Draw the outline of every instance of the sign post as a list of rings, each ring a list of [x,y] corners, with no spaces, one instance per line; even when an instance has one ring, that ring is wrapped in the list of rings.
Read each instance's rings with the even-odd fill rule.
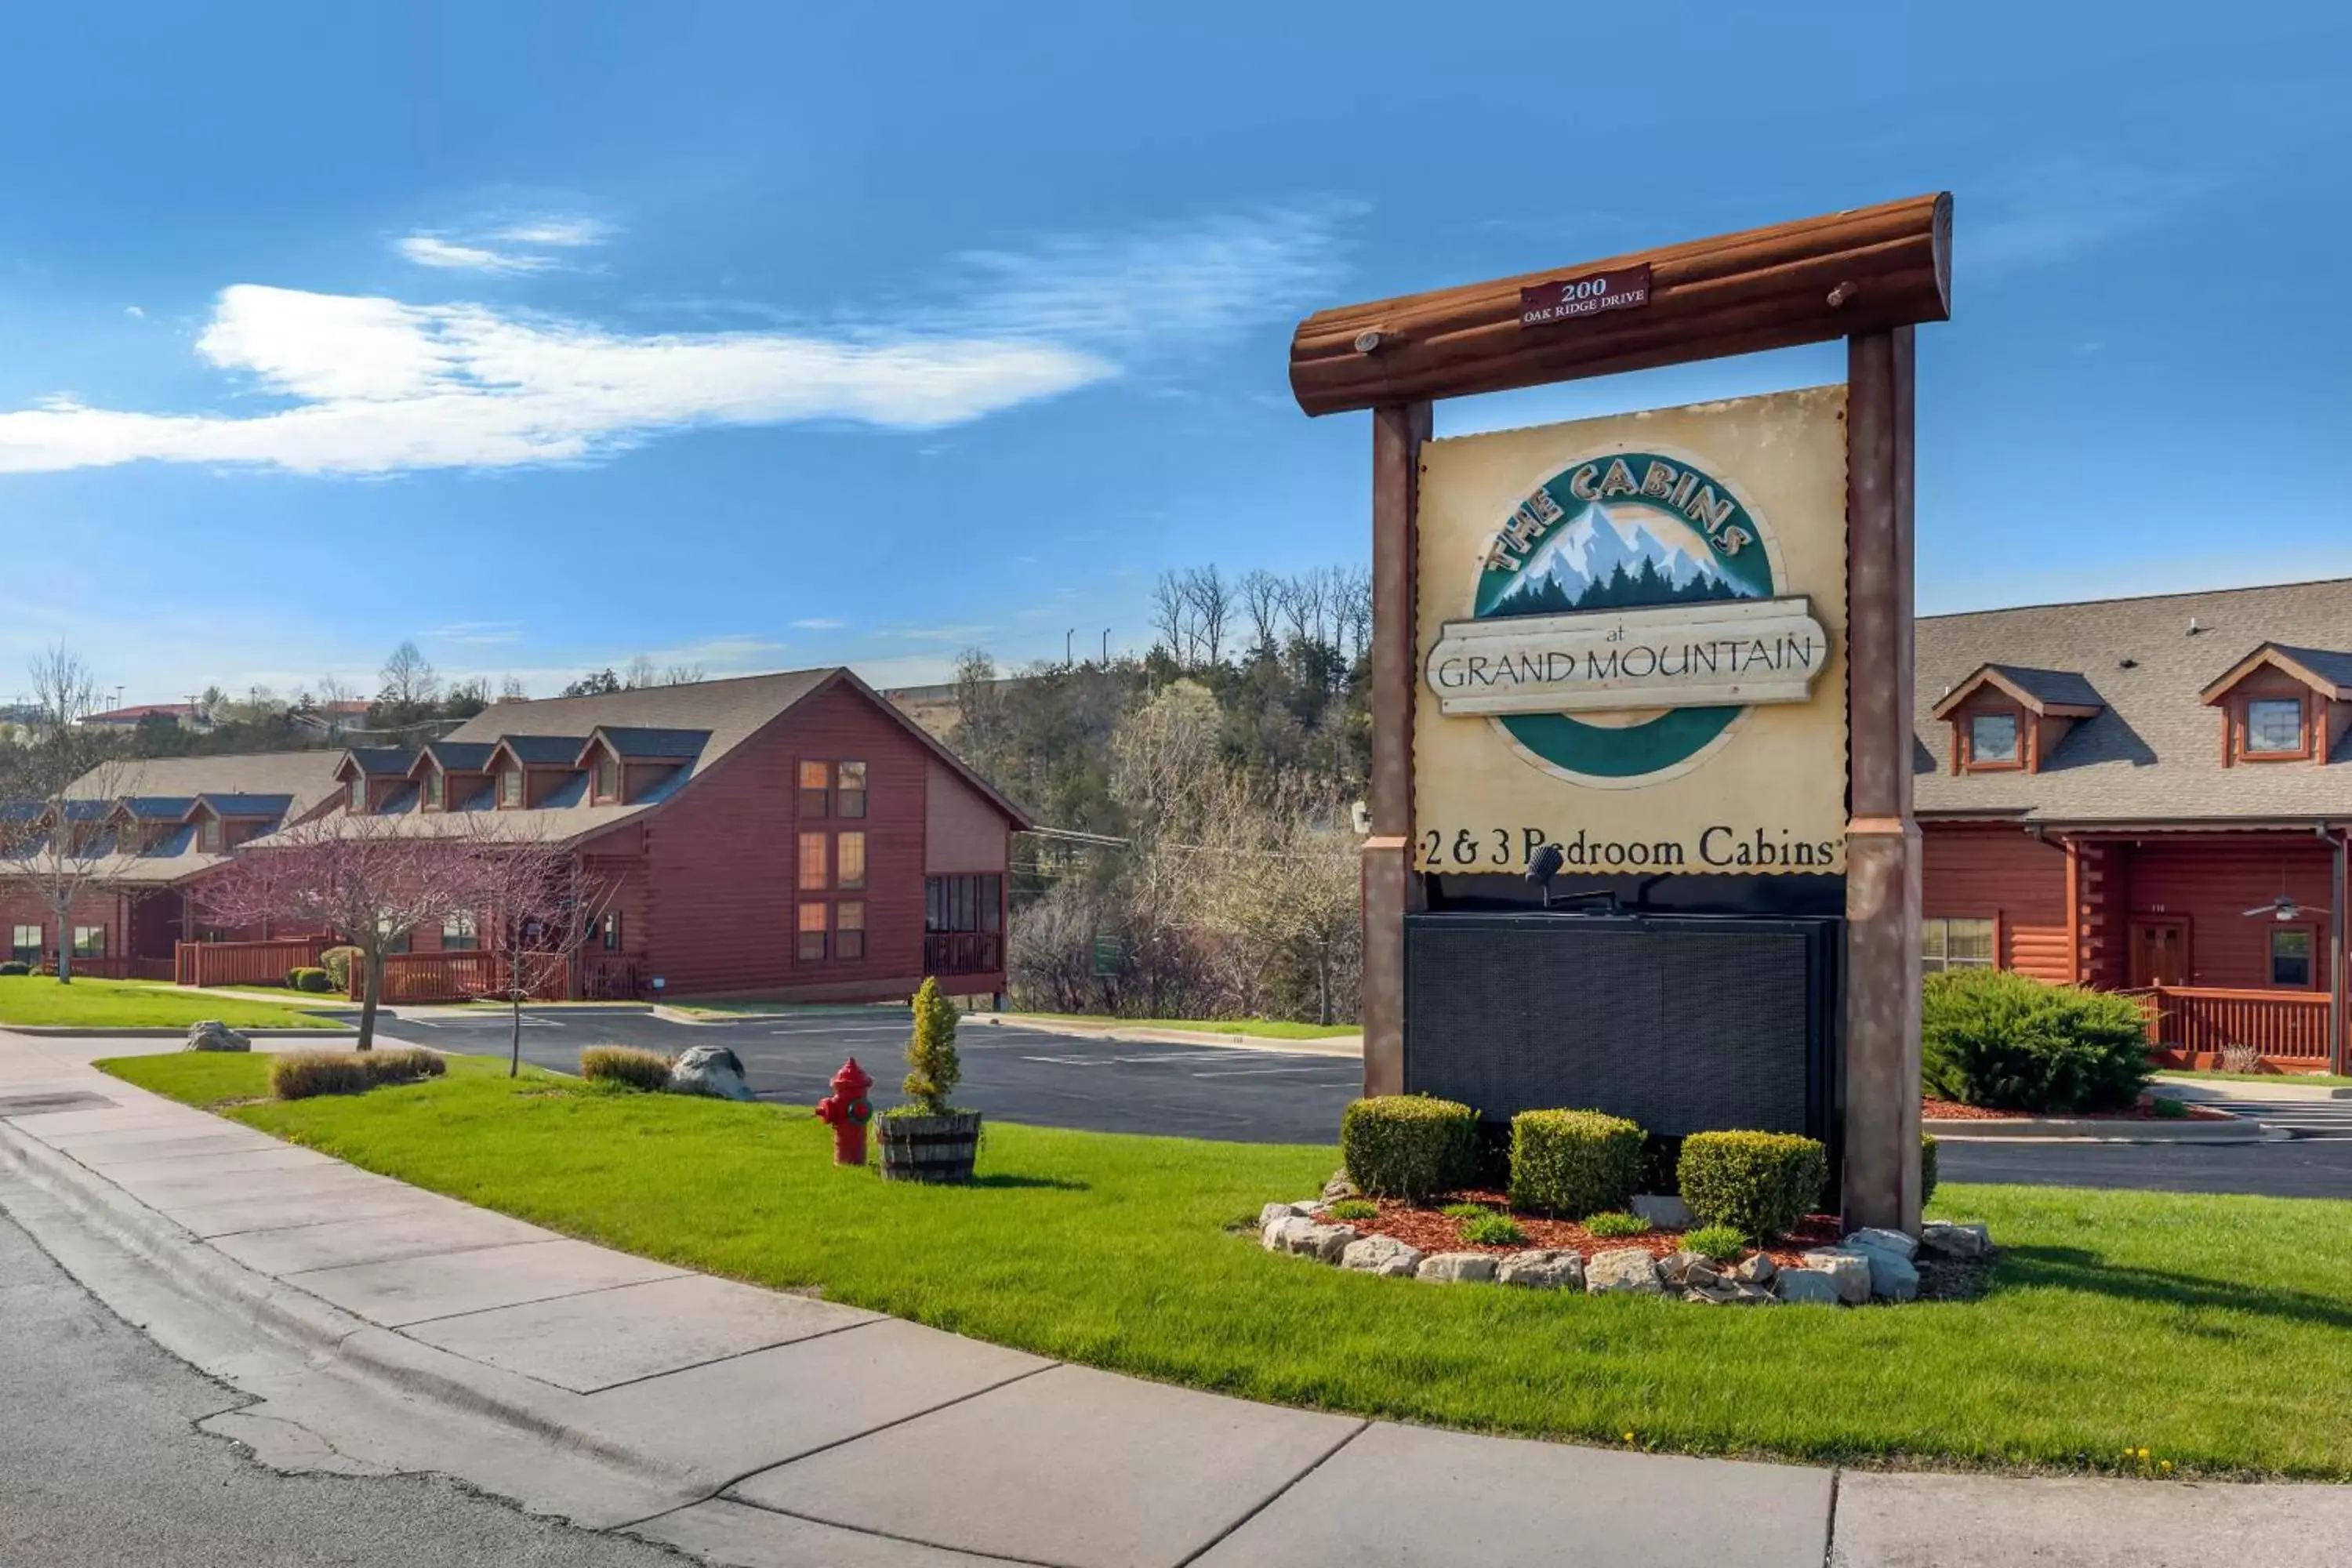
[[[1291,351],[1292,390],[1309,416],[1367,408],[1374,416],[1370,829],[1363,846],[1365,1093],[1397,1093],[1412,1083],[1412,930],[1507,901],[1539,849],[1592,886],[1570,897],[1647,909],[1654,886],[1671,910],[1843,921],[1843,962],[1829,978],[1842,1067],[1832,1089],[1847,1222],[1916,1229],[1919,1211],[1919,837],[1912,815],[1912,327],[1949,317],[1950,196],[1939,194],[1560,269],[1326,310],[1300,323]],[[1846,385],[1434,442],[1433,400],[1841,338],[1850,344]]]

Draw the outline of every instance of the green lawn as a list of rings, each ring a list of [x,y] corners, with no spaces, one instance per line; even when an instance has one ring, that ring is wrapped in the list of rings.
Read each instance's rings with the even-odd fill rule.
[[[2352,1479],[2352,1203],[1955,1185],[1939,1195],[1937,1213],[1988,1220],[2006,1250],[1981,1300],[1864,1310],[1740,1310],[1367,1278],[1262,1252],[1244,1226],[1265,1200],[1311,1193],[1336,1164],[1330,1147],[1239,1145],[992,1125],[977,1186],[956,1190],[895,1185],[829,1164],[830,1130],[802,1110],[596,1089],[535,1072],[512,1084],[488,1062],[462,1062],[445,1079],[347,1099],[229,1106],[226,1115],[404,1180],[629,1251],[778,1288],[821,1288],[828,1297],[1045,1354],[1259,1399],[1471,1428],[1682,1451],[2125,1469],[2124,1449],[2144,1447],[2186,1472]],[[262,1093],[260,1059],[171,1055],[101,1063],[122,1078],[198,1104]]]
[[[1008,1013],[1001,1016],[1007,1024],[1027,1021],[1073,1022],[1104,1026],[1234,1034],[1277,1039],[1320,1039],[1357,1036],[1362,1031],[1360,1024],[1328,1026],[1253,1018],[1213,1020],[1141,1018],[1043,1013]]]
[[[217,1019],[233,1027],[338,1026],[337,1020],[291,1006],[222,996],[162,983],[88,979],[61,984],[49,975],[0,976],[0,1025],[60,1026],[93,1028],[180,1027],[202,1019]],[[321,1005],[349,1005],[338,998],[320,997]]]
[[[2271,1085],[2312,1085],[2330,1087],[2352,1087],[2352,1077],[2325,1073],[2241,1073],[2218,1070],[2164,1068],[2157,1070],[2157,1079],[2179,1079],[2197,1080],[2219,1080]]]

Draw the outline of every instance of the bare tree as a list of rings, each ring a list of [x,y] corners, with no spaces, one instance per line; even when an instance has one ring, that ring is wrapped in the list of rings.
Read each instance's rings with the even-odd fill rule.
[[[1234,587],[1223,579],[1218,567],[1213,563],[1187,573],[1182,586],[1190,605],[1196,631],[1197,650],[1208,666],[1221,664],[1223,647],[1235,608]]]
[[[474,910],[480,948],[490,954],[499,992],[510,1005],[509,1077],[519,1075],[522,1003],[568,974],[574,958],[586,945],[616,889],[611,880],[593,875],[577,854],[562,841],[538,837],[502,838],[485,813],[467,837],[473,855]]]
[[[1163,572],[1154,584],[1151,601],[1151,622],[1159,645],[1180,668],[1192,668],[1192,606],[1185,577],[1174,572]]]
[[[242,848],[232,859],[197,883],[193,897],[212,920],[231,927],[275,922],[323,928],[360,950],[364,976],[357,1049],[371,1049],[382,993],[384,956],[419,928],[477,913],[482,892],[481,865],[472,845],[459,838],[427,837],[403,831],[406,817],[329,815],[283,830],[264,843]]]
[[[528,700],[528,693],[523,682],[516,676],[509,674],[502,677],[497,701],[505,702]]]
[[[1279,651],[1279,628],[1284,586],[1279,577],[1262,568],[1253,570],[1241,579],[1239,591],[1255,635],[1251,651],[1253,657],[1268,657]]]
[[[71,983],[73,951],[72,913],[75,903],[101,882],[113,855],[113,833],[107,815],[123,786],[124,764],[115,753],[112,738],[81,722],[100,708],[98,681],[81,658],[60,644],[47,650],[29,665],[35,707],[24,745],[10,749],[5,779],[0,781],[0,875],[28,888],[55,923],[58,980]]]
[[[1360,564],[1335,569],[1340,605],[1339,619],[1346,642],[1345,656],[1350,664],[1361,660],[1369,647],[1372,617],[1372,584],[1370,571]]]
[[[1324,615],[1324,582],[1320,571],[1309,571],[1295,574],[1285,582],[1282,608],[1290,638],[1295,643],[1318,641]]]
[[[634,689],[651,687],[658,683],[656,666],[650,657],[642,653],[633,657],[623,674],[622,682],[624,689]]]
[[[699,683],[708,679],[704,666],[698,663],[672,663],[662,671],[658,683],[664,686],[677,686]]]
[[[432,706],[439,700],[441,685],[437,673],[413,640],[404,640],[392,652],[382,668],[378,703],[413,717],[416,711]]]

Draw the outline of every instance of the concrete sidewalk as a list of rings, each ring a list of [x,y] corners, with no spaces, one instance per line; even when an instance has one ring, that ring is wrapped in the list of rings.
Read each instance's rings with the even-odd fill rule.
[[[283,1469],[444,1471],[539,1511],[660,1541],[719,1563],[939,1568],[1006,1562],[1078,1567],[1570,1563],[1743,1565],[2197,1563],[2336,1563],[2352,1531],[2352,1490],[1885,1474],[1649,1455],[1466,1435],[1253,1404],[1071,1366],[814,1299],[758,1289],[583,1243],[388,1180],[132,1089],[86,1063],[152,1045],[0,1037],[0,1205],[103,1300],[169,1349],[260,1401],[202,1424]]]

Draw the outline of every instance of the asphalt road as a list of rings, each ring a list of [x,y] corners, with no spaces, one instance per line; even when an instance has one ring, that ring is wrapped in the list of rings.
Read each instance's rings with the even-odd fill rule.
[[[959,1100],[1008,1121],[1092,1130],[1274,1142],[1333,1142],[1342,1108],[1359,1090],[1360,1068],[1354,1058],[1076,1037],[968,1021],[958,1034],[965,1077]],[[2336,1124],[2352,1107],[2342,1100],[2322,1109],[2281,1107],[2281,1115],[2302,1131],[2293,1141],[2234,1145],[1943,1143],[1941,1173],[1955,1181],[2352,1198],[2352,1122]],[[641,1013],[592,1014],[568,1009],[525,1010],[525,1059],[561,1070],[574,1070],[582,1047],[625,1043],[673,1054],[695,1044],[723,1044],[737,1051],[756,1093],[788,1104],[813,1104],[826,1094],[831,1075],[851,1054],[877,1079],[876,1104],[893,1105],[910,1017],[903,1008],[865,1008],[713,1026],[677,1025]],[[387,1032],[446,1049],[503,1056],[509,1040],[506,1016],[486,1011],[481,1016],[404,1018]]]
[[[0,1563],[11,1568],[93,1568],[100,1564],[187,1568],[310,1568],[320,1563],[368,1568],[676,1568],[686,1560],[661,1548],[538,1520],[439,1478],[289,1476],[253,1463],[230,1441],[195,1431],[193,1423],[252,1402],[166,1353],[92,1299],[7,1217],[0,1215],[0,1321],[7,1323],[0,1376]]]
[[[1354,1058],[1273,1050],[1092,1038],[967,1021],[957,1037],[964,1073],[958,1101],[1007,1121],[1089,1130],[1270,1142],[1335,1142],[1341,1110],[1359,1091],[1361,1068]],[[877,1082],[872,1096],[877,1108],[897,1104],[911,1016],[903,1007],[865,1009],[719,1025],[679,1025],[642,1014],[592,1014],[568,1009],[525,1010],[524,1058],[558,1070],[574,1071],[582,1047],[601,1043],[632,1045],[673,1054],[695,1045],[725,1045],[736,1052],[756,1095],[791,1104],[813,1105],[829,1092],[829,1079],[853,1054]],[[506,1016],[487,1012],[483,1017],[404,1018],[386,1033],[440,1048],[504,1056],[510,1036]]]

